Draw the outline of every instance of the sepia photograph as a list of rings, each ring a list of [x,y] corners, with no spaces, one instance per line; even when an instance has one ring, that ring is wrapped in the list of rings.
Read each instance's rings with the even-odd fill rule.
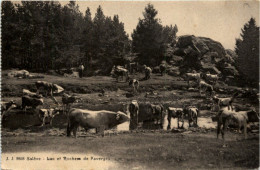
[[[89,1],[6,1],[1,2],[1,149],[1,157],[0,162],[2,170],[63,170],[67,169],[80,170],[141,170],[218,169],[259,169],[259,16],[259,1],[226,1],[222,0],[194,1],[161,1],[157,0],[147,1],[101,1],[97,0]]]

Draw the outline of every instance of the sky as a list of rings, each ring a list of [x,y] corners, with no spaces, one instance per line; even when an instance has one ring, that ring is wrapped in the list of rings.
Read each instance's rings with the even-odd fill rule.
[[[259,25],[259,1],[185,1],[145,1],[77,1],[80,11],[84,14],[87,7],[89,7],[94,18],[97,8],[100,4],[106,17],[107,16],[119,15],[119,20],[124,23],[125,29],[129,36],[130,37],[138,22],[138,18],[143,18],[143,12],[146,5],[150,2],[158,12],[157,17],[161,19],[162,25],[177,25],[179,30],[176,36],[187,35],[191,35],[207,37],[211,38],[222,43],[223,46],[228,49],[234,49],[235,45],[235,39],[240,37],[241,29],[246,22],[248,22],[251,17],[254,17],[257,21],[257,25]],[[68,2],[61,1],[61,4],[67,4]]]

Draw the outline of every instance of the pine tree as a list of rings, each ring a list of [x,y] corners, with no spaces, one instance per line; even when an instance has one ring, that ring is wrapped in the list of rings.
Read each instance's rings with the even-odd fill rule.
[[[138,53],[139,61],[141,64],[145,64],[153,66],[159,65],[159,64],[163,58],[164,49],[164,45],[163,32],[162,34],[163,29],[162,24],[161,26],[160,21],[156,16],[158,12],[157,11],[153,6],[152,4],[148,4],[145,8],[145,12],[143,12],[144,19],[139,19],[139,22],[136,28],[133,32],[132,37],[132,44],[133,52]]]
[[[237,65],[240,72],[249,80],[254,80],[252,81],[258,82],[259,78],[259,28],[260,27],[256,26],[256,22],[254,18],[251,18],[248,23],[245,24],[241,34],[241,39],[237,39],[236,42],[236,46],[235,50],[238,56]]]

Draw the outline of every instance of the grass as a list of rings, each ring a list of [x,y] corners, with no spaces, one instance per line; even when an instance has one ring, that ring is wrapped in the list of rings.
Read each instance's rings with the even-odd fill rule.
[[[259,142],[259,136],[252,136],[247,140],[239,139],[237,142],[235,134],[230,134],[226,143],[228,147],[222,147],[223,145],[222,140],[216,140],[215,132],[211,132],[198,135],[197,133],[189,134],[157,133],[143,133],[132,133],[101,137],[72,138],[52,136],[44,136],[35,138],[31,136],[3,137],[2,142],[2,153],[13,152],[36,152],[46,151],[64,153],[92,153],[111,158],[123,166],[130,168],[140,165],[147,169],[188,169],[193,168],[197,169],[220,168],[257,168],[259,165]]]

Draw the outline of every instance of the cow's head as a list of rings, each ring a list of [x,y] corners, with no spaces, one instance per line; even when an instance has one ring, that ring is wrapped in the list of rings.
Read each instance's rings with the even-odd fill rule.
[[[248,122],[258,122],[259,120],[259,116],[255,109],[253,109],[247,112],[248,119]]]
[[[130,118],[124,113],[120,111],[118,111],[116,115],[116,119],[119,123],[123,123],[130,120]]]

